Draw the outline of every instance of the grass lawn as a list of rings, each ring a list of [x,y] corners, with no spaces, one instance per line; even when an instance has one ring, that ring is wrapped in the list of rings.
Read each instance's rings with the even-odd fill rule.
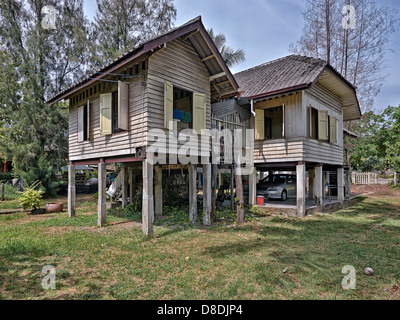
[[[149,240],[143,237],[139,224],[122,218],[108,216],[110,225],[104,228],[97,228],[96,204],[94,199],[81,201],[78,205],[76,218],[69,219],[66,213],[32,216],[21,213],[10,215],[0,215],[0,299],[400,299],[400,190],[386,189],[355,202],[352,206],[335,213],[318,214],[304,219],[277,216],[257,217],[241,229],[229,224],[226,219],[211,228],[191,227],[184,224],[174,227],[168,225],[155,227],[155,238]],[[43,290],[41,286],[41,271],[44,265],[55,265],[57,280],[56,290]],[[341,284],[344,275],[340,272],[345,265],[353,265],[357,273],[356,290],[343,290]],[[364,267],[373,267],[376,276],[368,277],[363,274]]]

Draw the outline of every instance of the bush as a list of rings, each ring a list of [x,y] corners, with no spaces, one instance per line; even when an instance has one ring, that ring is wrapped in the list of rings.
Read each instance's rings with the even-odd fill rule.
[[[17,188],[14,187],[10,184],[5,184],[4,189],[4,199],[7,200],[14,200],[19,198],[20,197],[20,193]]]
[[[13,174],[9,172],[5,173],[1,172],[0,175],[0,181],[8,181],[13,179]]]
[[[44,191],[39,189],[40,190],[36,190],[36,189],[39,185],[40,182],[36,181],[38,182],[36,182],[30,186],[26,187],[22,193],[22,195],[19,199],[22,206],[24,210],[31,209],[35,210],[39,208],[43,197]]]

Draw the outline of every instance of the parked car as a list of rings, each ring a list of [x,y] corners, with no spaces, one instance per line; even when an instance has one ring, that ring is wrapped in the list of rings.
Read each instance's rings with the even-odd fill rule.
[[[279,199],[282,201],[286,201],[290,197],[296,197],[296,176],[287,174],[273,174],[275,175],[268,176],[262,180],[257,184],[257,195],[263,195],[269,199]]]

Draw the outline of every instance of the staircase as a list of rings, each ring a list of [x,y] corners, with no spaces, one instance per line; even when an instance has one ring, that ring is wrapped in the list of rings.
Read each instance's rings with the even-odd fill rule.
[[[123,178],[122,171],[120,171],[117,176],[114,180],[111,185],[108,189],[107,194],[110,196],[111,200],[116,199],[117,199],[121,196],[122,192]]]

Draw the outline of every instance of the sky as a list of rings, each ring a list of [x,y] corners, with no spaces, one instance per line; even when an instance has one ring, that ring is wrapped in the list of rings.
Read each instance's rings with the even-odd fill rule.
[[[174,25],[178,26],[200,15],[206,28],[213,28],[216,33],[223,32],[226,36],[228,45],[235,49],[244,49],[247,61],[231,69],[234,73],[290,54],[288,45],[295,42],[301,37],[304,21],[301,12],[305,9],[306,0],[175,0],[175,5],[177,9],[177,18]],[[383,74],[388,75],[375,102],[375,110],[379,112],[389,105],[396,106],[400,105],[400,30],[396,34],[392,34],[386,53]],[[92,20],[96,10],[96,0],[84,0],[84,7],[87,17]],[[400,9],[400,0],[376,0],[377,5]]]

